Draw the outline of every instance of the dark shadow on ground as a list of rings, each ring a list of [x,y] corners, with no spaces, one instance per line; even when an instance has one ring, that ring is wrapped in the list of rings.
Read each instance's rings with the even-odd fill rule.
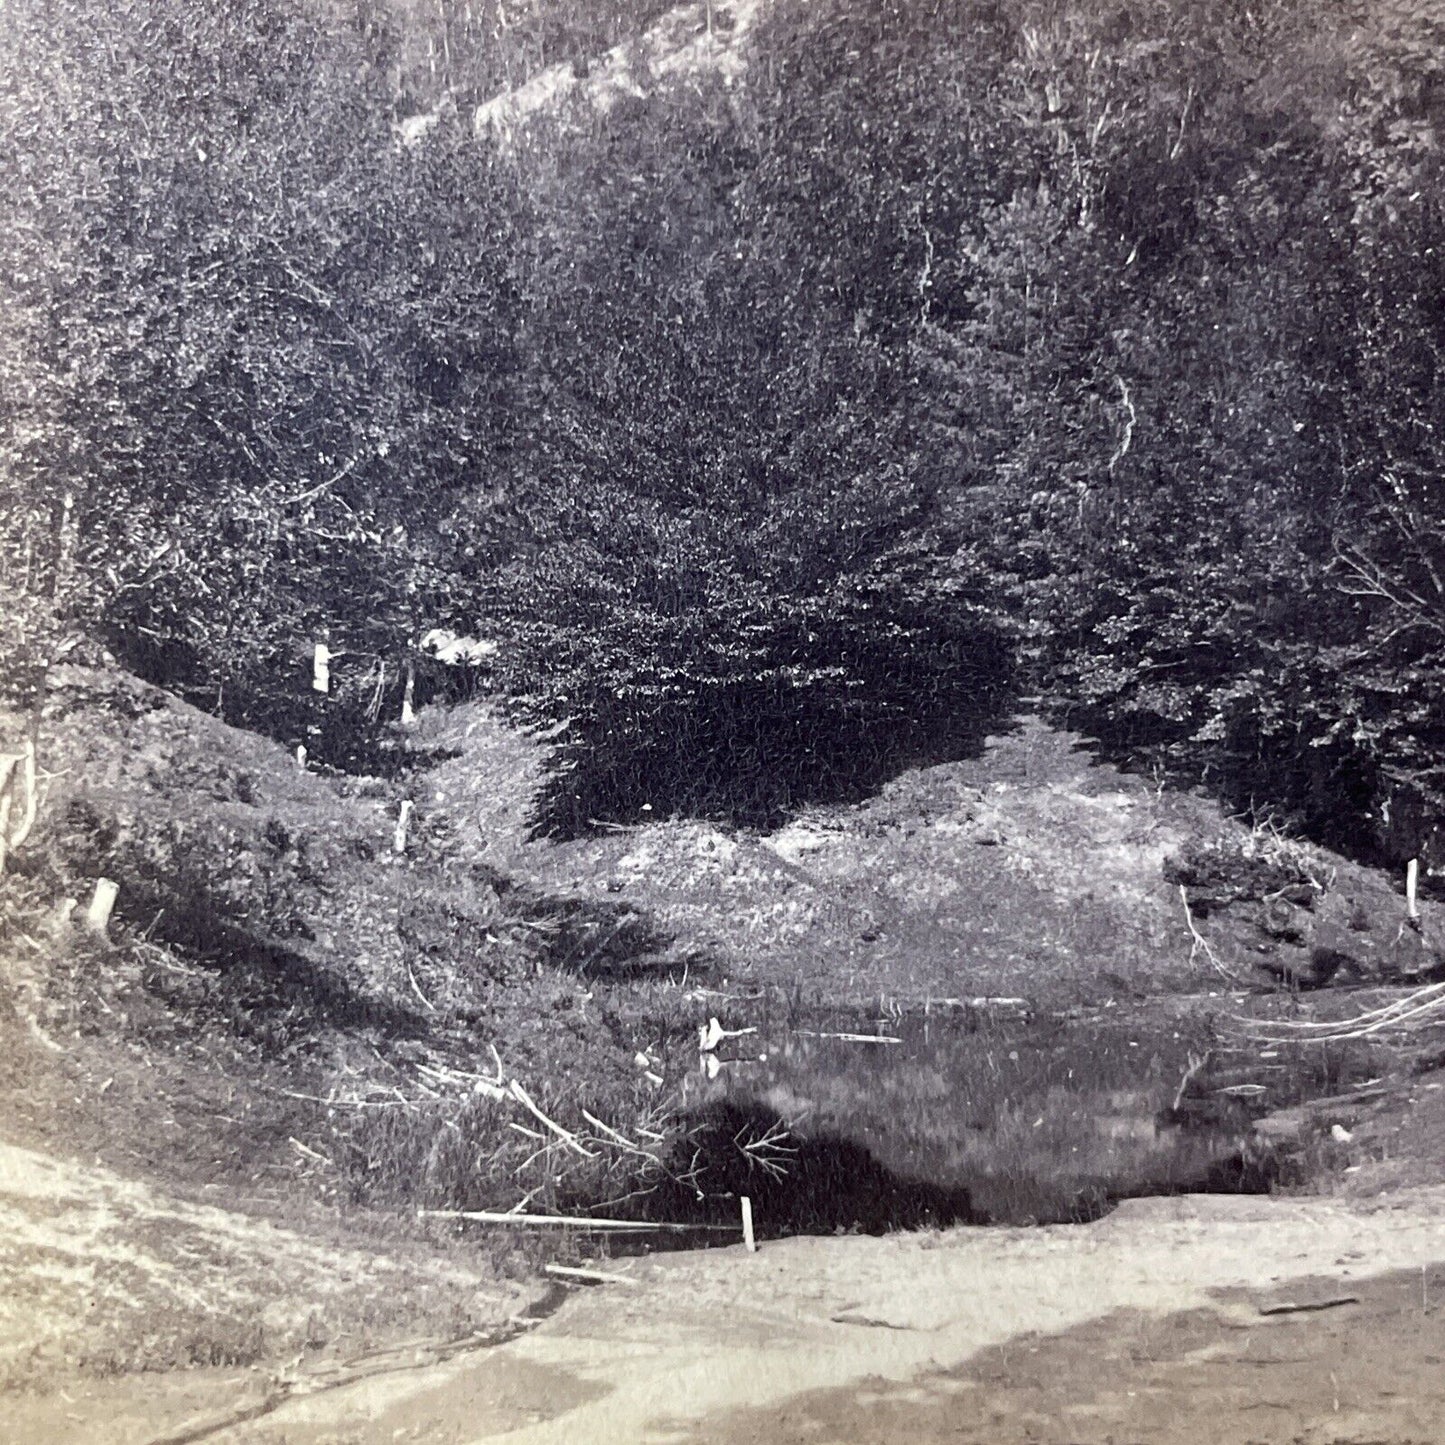
[[[862,801],[905,770],[979,756],[987,738],[1006,727],[1017,706],[1013,659],[1003,638],[983,630],[965,637],[942,638],[925,656],[851,658],[850,671],[860,680],[836,687],[797,688],[785,677],[692,688],[677,700],[646,704],[604,693],[578,700],[567,747],[536,811],[536,832],[558,840],[583,836],[602,824],[635,824],[679,815],[760,830],[774,829],[801,806]]]
[[[508,881],[497,891],[534,931],[533,944],[538,961],[561,972],[592,979],[618,981],[654,977],[708,977],[713,963],[699,950],[679,942],[671,932],[660,927],[650,913],[630,904],[552,894]]]
[[[274,1040],[279,1050],[326,1027],[347,1030],[375,1029],[391,1040],[424,1037],[428,1023],[418,1012],[399,1007],[373,991],[358,989],[336,971],[277,941],[263,940],[250,931],[227,923],[199,908],[193,911],[175,910],[161,917],[153,935],[214,972],[224,985],[216,1001],[234,1035],[264,1045]],[[125,910],[121,915],[137,928],[141,916]]]
[[[1214,1291],[1217,1303],[1161,1315],[1132,1310],[1113,1311],[1054,1335],[1030,1334],[991,1345],[957,1366],[891,1383],[874,1377],[835,1388],[814,1389],[765,1406],[737,1405],[695,1423],[658,1419],[653,1427],[685,1445],[807,1445],[820,1440],[845,1440],[860,1445],[1106,1445],[1119,1441],[1148,1441],[1152,1445],[1219,1445],[1246,1440],[1271,1445],[1310,1440],[1417,1442],[1438,1439],[1445,1414],[1445,1376],[1439,1368],[1439,1266],[1348,1282],[1318,1280],[1246,1291]],[[1325,1299],[1345,1293],[1358,1297],[1347,1306],[1290,1315],[1287,1325],[1262,1318],[1254,1331],[1241,1330],[1237,1312],[1282,1300]]]
[[[805,1234],[859,1233],[877,1235],[895,1231],[984,1222],[974,1211],[968,1190],[944,1187],[894,1174],[859,1143],[837,1136],[791,1137],[782,1118],[764,1105],[725,1101],[696,1114],[678,1155],[671,1161],[677,1176],[637,1202],[640,1218],[699,1225],[739,1225],[741,1196],[750,1198],[756,1235],[763,1239]],[[676,1235],[662,1243],[695,1248],[697,1238]]]
[[[361,668],[341,653],[333,662],[330,693],[321,694],[312,687],[310,654],[296,652],[263,658],[248,669],[219,678],[196,649],[173,639],[156,640],[131,630],[113,629],[106,638],[125,670],[235,727],[268,737],[291,750],[304,745],[311,766],[351,775],[390,778],[426,769],[455,755],[442,751],[424,752],[406,745],[394,723],[400,717],[405,685],[403,670],[394,664],[381,672],[374,661]],[[437,697],[455,701],[456,688],[437,663],[423,657],[413,663],[413,703],[418,708]]]

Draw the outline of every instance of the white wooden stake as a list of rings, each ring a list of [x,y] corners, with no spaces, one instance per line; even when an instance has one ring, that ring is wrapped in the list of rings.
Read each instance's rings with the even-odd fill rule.
[[[408,829],[414,802],[410,800],[403,800],[400,807],[400,811],[393,837],[393,852],[399,855],[404,854],[406,850]]]
[[[312,685],[314,690],[325,694],[330,692],[330,665],[331,655],[328,645],[323,642],[318,642],[314,645],[313,664],[313,680]]]
[[[303,744],[298,744],[296,750],[296,761],[298,768],[304,770],[307,762],[307,747]]]
[[[1419,919],[1417,899],[1419,862],[1417,858],[1412,858],[1407,865],[1406,891],[1407,905],[1407,915],[1410,920],[1415,921]]]
[[[414,667],[409,663],[406,669],[405,684],[401,710],[401,725],[411,725],[414,721]]]
[[[101,877],[96,883],[92,900],[87,910],[85,920],[88,929],[103,936],[106,932],[112,911],[118,895],[119,885],[114,881]]]
[[[35,820],[37,805],[35,754],[33,741],[27,740],[20,752],[0,753],[0,874],[4,871],[7,854],[25,841]]]
[[[742,1225],[746,1249],[750,1252],[756,1252],[757,1246],[754,1234],[751,1199],[747,1196],[740,1196]]]

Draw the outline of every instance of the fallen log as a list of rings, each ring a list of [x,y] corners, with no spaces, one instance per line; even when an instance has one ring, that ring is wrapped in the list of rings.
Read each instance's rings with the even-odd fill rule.
[[[565,1266],[552,1263],[544,1265],[544,1273],[564,1279],[576,1279],[584,1282],[597,1283],[617,1283],[634,1285],[638,1282],[633,1276],[585,1268]]]
[[[495,1211],[420,1210],[417,1217],[461,1220],[472,1222],[528,1227],[566,1227],[607,1232],[674,1232],[715,1231],[736,1232],[739,1226],[702,1223],[693,1224],[670,1222],[623,1220],[607,1218],[504,1213]]]

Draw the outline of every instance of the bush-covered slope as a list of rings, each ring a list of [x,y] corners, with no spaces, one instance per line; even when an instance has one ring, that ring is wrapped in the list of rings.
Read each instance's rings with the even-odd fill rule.
[[[1297,0],[1250,7],[1080,0],[874,7],[824,0],[763,6],[721,71],[698,59],[594,107],[580,83],[498,146],[472,135],[462,51],[512,77],[485,6],[444,36],[450,13],[259,0],[210,16],[172,0],[128,0],[99,19],[72,7],[7,6],[0,111],[13,204],[0,224],[5,340],[0,584],[8,600],[10,678],[31,681],[87,627],[207,705],[301,742],[298,665],[316,639],[337,652],[351,738],[324,741],[336,759],[396,708],[420,635],[438,623],[500,643],[484,679],[530,722],[571,722],[570,778],[546,797],[543,822],[568,832],[650,807],[762,821],[810,799],[856,796],[897,765],[959,753],[1021,678],[1117,750],[1208,781],[1238,803],[1273,807],[1355,851],[1402,857],[1428,848],[1440,799],[1440,584],[1439,8],[1374,0],[1325,15]],[[397,85],[453,90],[424,137],[399,138]],[[524,25],[561,25],[564,59],[592,49],[579,11],[537,6]],[[597,49],[653,18],[618,6],[598,22]]]

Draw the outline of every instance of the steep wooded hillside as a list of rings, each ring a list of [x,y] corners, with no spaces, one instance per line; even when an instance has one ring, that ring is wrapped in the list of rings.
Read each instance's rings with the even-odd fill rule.
[[[1442,794],[1440,392],[1439,7],[1127,4],[1105,0],[864,6],[829,0],[658,13],[641,7],[310,8],[301,0],[253,0],[211,16],[174,0],[128,0],[98,20],[79,7],[7,6],[0,116],[6,142],[3,535],[9,677],[34,692],[50,662],[89,635],[223,714],[360,766],[375,717],[394,715],[420,635],[438,623],[500,644],[473,677],[531,722],[572,724],[540,823],[564,832],[657,809],[765,822],[808,800],[859,796],[904,765],[959,755],[1018,687],[1036,691],[1112,748],[1369,855],[1427,852]],[[321,638],[343,659],[321,742],[303,660]],[[421,689],[458,687],[438,668]]]

